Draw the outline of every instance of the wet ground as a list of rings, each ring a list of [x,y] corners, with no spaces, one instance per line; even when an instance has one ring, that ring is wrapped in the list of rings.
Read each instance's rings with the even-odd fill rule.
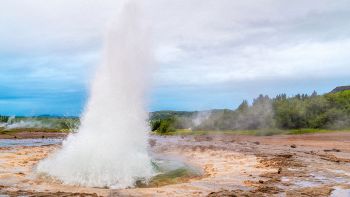
[[[162,137],[152,135],[150,143],[153,154],[164,155],[174,160],[189,164],[202,172],[201,176],[197,176],[186,179],[180,179],[168,185],[157,186],[145,188],[133,188],[117,190],[98,188],[87,188],[63,185],[46,177],[37,176],[33,171],[37,162],[45,157],[51,152],[56,150],[60,145],[0,147],[0,193],[12,196],[22,195],[27,196],[285,196],[289,197],[296,196],[350,196],[350,131],[342,133],[327,133],[319,134],[260,137],[253,136],[231,135],[173,136]]]
[[[43,146],[48,145],[61,144],[63,140],[63,138],[37,138],[33,139],[0,139],[0,147],[8,147],[25,146]]]

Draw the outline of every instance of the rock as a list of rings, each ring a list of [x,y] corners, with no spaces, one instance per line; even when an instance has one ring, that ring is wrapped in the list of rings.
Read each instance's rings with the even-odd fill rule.
[[[223,191],[216,192],[212,192],[207,195],[209,197],[238,197],[238,194],[237,196],[235,191],[221,190]]]
[[[259,180],[259,183],[262,184],[265,182],[263,180]]]
[[[150,147],[154,147],[156,144],[157,143],[155,139],[149,139],[149,142],[148,140]]]
[[[225,190],[214,192],[209,193],[207,196],[210,197],[248,197],[252,196],[256,197],[260,197],[267,196],[260,192],[250,191],[245,191],[241,190],[237,189],[239,190],[235,190],[229,191],[230,190]]]
[[[308,197],[321,196],[330,196],[333,189],[332,187],[326,186],[322,186],[318,187],[307,187],[294,190],[286,192],[286,196],[300,196],[305,197],[303,196]]]
[[[280,168],[282,167],[278,168],[278,172],[276,173],[280,174],[282,172],[282,168]]]
[[[287,154],[281,154],[275,155],[278,157],[287,158],[291,158],[294,156],[291,154],[285,153]]]
[[[342,152],[338,149],[332,148],[334,149],[325,149],[324,152]]]
[[[268,186],[263,185],[259,186],[256,190],[255,188],[254,193],[257,193],[260,192],[265,194],[262,196],[272,196],[272,194],[277,194],[283,191],[283,190],[277,187],[273,186]],[[253,194],[255,195],[248,195],[250,196],[254,196],[254,197],[258,195]],[[270,194],[271,195],[266,195],[266,194]]]
[[[334,155],[329,154],[325,154],[323,155],[319,155],[321,159],[325,160],[340,163],[338,162],[343,162],[350,163],[350,159],[346,158],[339,158]]]
[[[289,147],[294,148],[298,147],[294,144],[293,144]]]
[[[260,145],[260,142],[257,141],[252,143],[255,143],[253,144]]]

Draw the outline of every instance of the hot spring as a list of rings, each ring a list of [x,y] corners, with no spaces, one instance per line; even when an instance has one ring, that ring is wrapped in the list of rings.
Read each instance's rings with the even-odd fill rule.
[[[69,136],[62,144],[62,148],[38,164],[37,171],[59,180],[65,184],[98,187],[123,188],[135,185],[136,180],[147,180],[154,175],[154,168],[147,150],[148,134],[149,129],[146,121],[148,117],[145,100],[152,69],[152,52],[150,44],[150,37],[146,27],[140,22],[142,18],[135,2],[129,3],[122,9],[117,21],[112,24],[106,37],[103,63],[99,66],[91,85],[89,99],[84,111],[81,121],[81,125],[77,133]]]

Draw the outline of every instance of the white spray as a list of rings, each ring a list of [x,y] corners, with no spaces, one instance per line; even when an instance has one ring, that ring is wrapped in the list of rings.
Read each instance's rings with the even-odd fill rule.
[[[151,70],[152,57],[147,29],[142,26],[136,4],[127,3],[118,19],[110,30],[106,40],[105,62],[99,67],[91,88],[91,94],[82,119],[82,124],[77,133],[68,137],[60,150],[38,164],[37,168],[38,172],[47,174],[67,184],[98,187],[126,188],[133,185],[138,178],[148,178],[153,175],[151,161],[147,151],[147,137],[148,125],[146,121],[148,116],[145,106],[145,95]]]

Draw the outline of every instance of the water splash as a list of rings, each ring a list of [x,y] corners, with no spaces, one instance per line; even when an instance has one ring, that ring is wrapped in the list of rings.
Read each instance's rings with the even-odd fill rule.
[[[92,84],[89,100],[82,118],[82,123],[77,133],[68,137],[63,143],[62,149],[40,162],[37,167],[38,172],[47,174],[60,180],[66,184],[99,187],[126,188],[133,185],[138,178],[150,178],[153,172],[150,158],[147,152],[147,133],[149,129],[146,120],[148,116],[145,106],[145,96],[151,71],[152,56],[150,48],[150,39],[146,29],[140,21],[141,17],[137,6],[133,1],[125,5],[120,15],[109,31],[105,45],[105,57],[104,62],[98,69]]]

